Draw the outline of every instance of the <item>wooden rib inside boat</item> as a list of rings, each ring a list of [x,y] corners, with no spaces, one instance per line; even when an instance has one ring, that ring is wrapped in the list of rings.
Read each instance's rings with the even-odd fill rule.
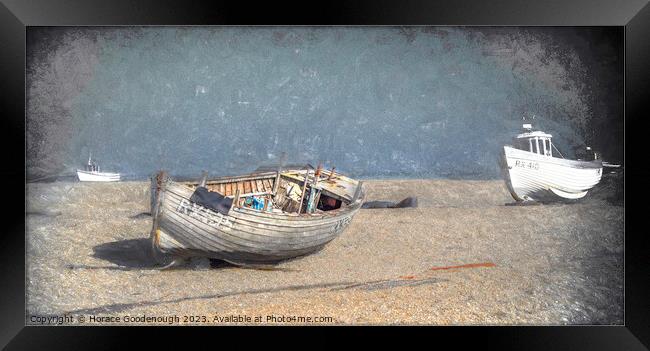
[[[224,260],[236,264],[267,264],[308,254],[316,251],[335,238],[346,228],[363,203],[364,193],[362,183],[333,171],[319,169],[295,169],[272,172],[263,172],[191,182],[176,182],[163,172],[159,172],[152,180],[152,204],[153,226],[151,235],[154,251],[157,257],[183,257],[200,256]],[[209,198],[211,202],[201,202]]]

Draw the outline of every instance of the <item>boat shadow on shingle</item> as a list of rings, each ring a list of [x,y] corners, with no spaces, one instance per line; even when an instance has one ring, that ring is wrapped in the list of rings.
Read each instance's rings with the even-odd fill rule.
[[[418,201],[417,197],[408,197],[398,202],[396,202],[379,200],[375,201],[365,201],[361,208],[366,209],[389,208],[418,208]]]
[[[141,238],[139,239],[129,239],[103,243],[93,247],[93,252],[92,257],[114,264],[116,266],[96,266],[73,264],[66,265],[66,268],[73,269],[83,269],[132,271],[160,269],[164,268],[155,259],[152,254],[151,240],[147,238]],[[273,265],[236,265],[217,259],[205,259],[209,264],[209,268],[216,269],[230,268],[235,267],[243,269],[249,269],[283,271],[292,271],[292,269],[280,267]],[[186,264],[181,264],[165,270],[190,269],[188,270],[197,269],[196,265],[186,261]],[[274,264],[284,263],[305,257],[299,256],[298,257],[282,260]],[[313,253],[316,254],[322,250],[322,247]]]
[[[151,241],[145,237],[138,239],[134,239],[122,240],[104,243],[93,247],[93,257],[110,262],[119,267],[94,267],[95,269],[99,269],[103,268],[108,269],[129,270],[140,269],[154,269],[158,267],[151,253]],[[76,268],[81,268],[92,269],[93,267],[89,267],[77,266]]]
[[[131,219],[150,219],[151,217],[151,213],[149,212],[141,212],[139,213],[128,217]]]

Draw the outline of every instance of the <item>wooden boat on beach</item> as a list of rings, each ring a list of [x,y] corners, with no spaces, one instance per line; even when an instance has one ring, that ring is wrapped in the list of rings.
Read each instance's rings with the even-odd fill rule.
[[[244,175],[207,180],[206,173],[199,182],[180,182],[172,180],[165,172],[159,172],[152,180],[152,207],[153,225],[151,236],[154,253],[161,263],[170,258],[175,259],[197,256],[219,259],[238,265],[271,264],[284,260],[313,253],[338,236],[349,224],[363,203],[365,194],[361,183],[333,171],[319,169],[296,169],[272,172],[260,172]]]
[[[599,183],[602,175],[602,161],[598,159],[588,161],[565,159],[554,146],[551,140],[552,136],[541,131],[532,131],[532,124],[523,124],[525,132],[516,136],[513,141],[513,145],[504,146],[501,165],[506,184],[511,194],[516,201],[551,201],[561,199],[575,200],[584,197],[588,191]],[[554,149],[560,158],[553,153]]]

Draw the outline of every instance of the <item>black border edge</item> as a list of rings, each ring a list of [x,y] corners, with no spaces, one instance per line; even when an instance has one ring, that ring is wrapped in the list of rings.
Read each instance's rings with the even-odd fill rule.
[[[649,190],[641,185],[650,174],[650,168],[647,163],[638,161],[645,158],[643,142],[647,140],[646,130],[648,117],[648,93],[650,89],[650,4],[646,4],[630,21],[625,27],[625,151],[626,178],[625,189],[626,208],[625,222],[625,324],[629,331],[648,347],[650,343],[650,279],[649,264],[650,241],[647,234],[647,223],[642,219],[647,217],[647,204],[635,204],[631,202],[647,198]]]
[[[0,282],[3,291],[0,300],[0,311],[4,311],[0,320],[0,346],[4,344],[25,326],[25,262],[24,249],[25,241],[24,202],[18,201],[25,193],[25,188],[16,185],[25,183],[25,121],[24,116],[25,86],[25,25],[2,4],[0,4],[0,78],[0,109],[2,116],[2,128],[3,136],[0,140],[0,147],[3,151],[3,160],[0,164],[0,183],[10,185],[5,188],[10,193],[4,195],[8,201],[3,212],[3,230],[0,247]]]
[[[643,141],[646,128],[627,128],[642,125],[647,110],[644,92],[650,90],[647,75],[650,70],[648,52],[650,17],[650,5],[645,1],[625,6],[614,1],[556,1],[540,2],[543,8],[533,2],[521,5],[519,1],[498,1],[487,3],[466,0],[443,3],[424,3],[420,1],[409,1],[405,4],[362,1],[354,5],[328,4],[321,13],[297,14],[295,9],[284,13],[286,6],[271,9],[268,4],[255,11],[242,12],[234,5],[216,6],[200,1],[188,5],[172,1],[117,1],[112,3],[100,1],[32,1],[18,11],[15,2],[8,7],[0,3],[1,51],[0,80],[3,121],[7,138],[3,139],[6,158],[1,167],[0,176],[5,182],[24,180],[24,138],[24,92],[25,25],[150,25],[173,24],[181,25],[274,24],[386,25],[391,24],[486,25],[625,25],[626,80],[626,158],[642,160],[644,147],[631,147],[629,143]],[[532,349],[566,348],[611,349],[647,349],[641,344],[650,345],[650,319],[648,298],[648,240],[644,230],[635,228],[646,206],[633,207],[626,203],[626,273],[625,327],[520,327],[416,328],[403,332],[429,338],[462,338],[461,343],[469,341],[466,334],[483,338],[489,346],[517,346]],[[4,215],[16,222],[7,222],[0,254],[0,272],[4,289],[0,309],[4,311],[0,333],[0,345],[4,345],[20,330],[8,346],[9,349],[22,349],[76,346],[87,348],[107,348],[111,343],[129,345],[126,335],[150,336],[159,328],[126,328],[24,327],[24,243],[24,217],[19,206],[6,206],[11,210]],[[627,173],[628,189],[643,192],[634,196],[646,199],[643,181],[650,173],[646,162],[626,163],[632,171]],[[235,328],[220,329],[190,328],[207,337],[216,338],[235,333]],[[268,333],[272,338],[282,339],[296,328],[253,328]],[[311,328],[300,330],[352,329],[351,335],[364,328]],[[171,336],[177,333],[176,329],[164,329]],[[375,336],[385,336],[383,328]],[[15,144],[23,145],[22,153]]]
[[[294,0],[278,2],[224,1],[196,0],[190,1],[168,0],[116,0],[108,1],[90,0],[86,1],[72,0],[3,0],[24,23],[29,26],[76,25],[233,25],[246,24],[269,25],[407,25],[534,25],[577,26],[624,25],[646,4],[647,0],[631,0],[620,2],[609,0],[556,0],[534,1],[496,0],[489,1],[461,0],[428,1],[424,0],[382,0],[326,1],[315,3],[310,7],[304,2]]]

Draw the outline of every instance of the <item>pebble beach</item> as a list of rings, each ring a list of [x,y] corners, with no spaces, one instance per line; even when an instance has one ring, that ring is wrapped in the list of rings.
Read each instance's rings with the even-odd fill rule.
[[[260,270],[196,258],[179,267],[160,271],[151,256],[149,237],[152,221],[149,211],[148,182],[90,183],[71,182],[27,183],[26,248],[26,324],[44,324],[44,316],[67,317],[62,324],[109,325],[173,325],[184,324],[211,325],[521,325],[623,325],[624,308],[623,299],[624,209],[622,202],[607,200],[607,191],[596,189],[580,202],[515,206],[502,180],[366,180],[367,200],[399,201],[408,196],[418,197],[418,208],[361,209],[345,232],[319,252]]]

